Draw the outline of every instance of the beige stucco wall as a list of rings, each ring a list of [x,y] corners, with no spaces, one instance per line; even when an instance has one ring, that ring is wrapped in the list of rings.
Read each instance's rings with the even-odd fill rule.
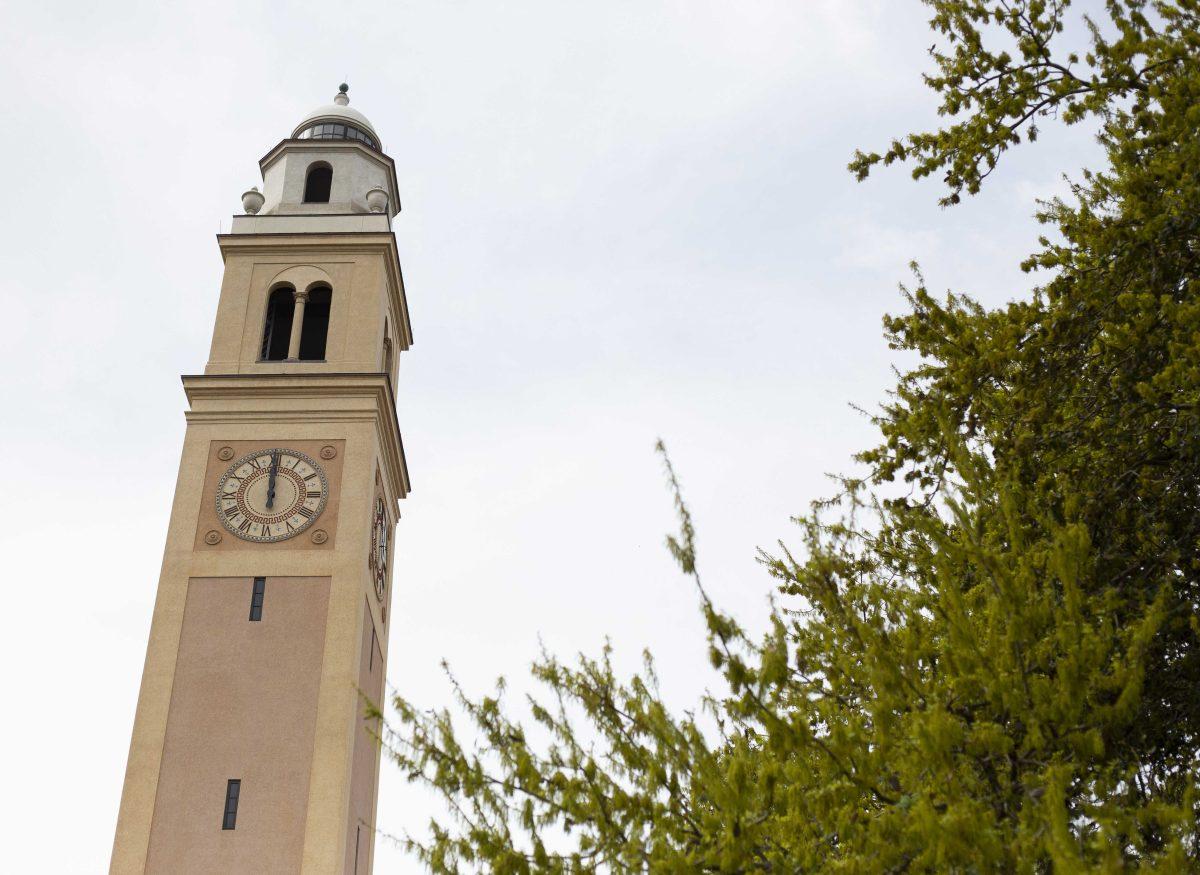
[[[371,871],[375,836],[375,813],[380,746],[378,740],[380,729],[378,719],[369,719],[367,710],[370,705],[382,706],[384,663],[378,638],[368,605],[364,606],[358,684],[361,697],[354,744],[350,808],[347,826],[348,840],[344,870],[347,875],[360,875]]]
[[[312,751],[330,591],[330,578],[268,576],[261,621],[248,620],[253,577],[236,578],[200,578],[189,580],[151,830],[146,871],[153,873],[249,875],[291,875],[299,870],[303,843]],[[241,779],[241,795],[235,830],[220,830],[227,781],[231,778]]]

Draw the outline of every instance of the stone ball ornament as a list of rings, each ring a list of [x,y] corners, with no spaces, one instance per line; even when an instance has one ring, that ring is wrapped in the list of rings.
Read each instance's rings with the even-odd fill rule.
[[[335,447],[331,445],[327,445],[322,447],[319,453],[320,457],[325,460],[330,460],[336,457],[337,451]]]
[[[221,533],[215,530],[209,530],[206,534],[204,539],[205,543],[211,546],[215,546],[222,541],[222,537]]]
[[[228,446],[224,446],[218,451],[217,455],[220,460],[225,461],[232,459],[235,453],[233,449]]]
[[[257,214],[263,206],[266,200],[263,195],[256,186],[243,193],[241,197],[242,205],[246,214],[253,215]]]

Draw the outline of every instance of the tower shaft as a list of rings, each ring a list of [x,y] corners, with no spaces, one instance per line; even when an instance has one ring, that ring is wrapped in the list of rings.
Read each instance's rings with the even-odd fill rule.
[[[391,534],[409,483],[393,393],[399,354],[412,340],[391,217],[398,205],[394,171],[367,119],[336,102],[311,116],[262,160],[264,193],[247,192],[231,233],[218,238],[225,266],[210,356],[204,374],[183,377],[187,426],[153,616],[112,857],[111,873],[369,873],[372,865],[380,752],[369,708],[383,699],[390,620]]]

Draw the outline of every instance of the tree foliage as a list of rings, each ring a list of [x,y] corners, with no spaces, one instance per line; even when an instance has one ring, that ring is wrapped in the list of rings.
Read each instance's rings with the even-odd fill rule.
[[[402,769],[442,793],[452,814],[408,845],[431,870],[497,872],[1036,872],[1117,871],[1137,865],[1184,872],[1200,869],[1197,785],[1200,763],[1200,33],[1199,0],[1107,0],[1104,17],[1086,23],[1091,47],[1079,56],[1056,49],[1067,19],[1067,0],[926,0],[940,44],[928,84],[940,97],[945,127],[895,141],[883,155],[858,153],[850,169],[863,178],[879,163],[910,162],[915,176],[943,173],[949,204],[979,189],[1007,148],[1036,136],[1038,122],[1096,120],[1107,161],[1072,185],[1072,199],[1044,203],[1039,216],[1049,231],[1025,266],[1049,278],[1023,300],[989,310],[960,295],[934,296],[917,276],[906,313],[884,320],[891,345],[920,355],[877,416],[879,444],[857,456],[867,472],[797,521],[800,545],[761,557],[779,589],[767,636],[755,641],[707,599],[697,568],[693,529],[669,460],[666,467],[682,525],[668,546],[697,586],[721,689],[695,714],[673,714],[662,704],[649,658],[638,676],[617,678],[606,653],[569,664],[545,653],[533,669],[547,696],[530,700],[531,724],[509,717],[502,696],[458,699],[469,743],[449,712],[425,713],[398,697],[384,743]]]

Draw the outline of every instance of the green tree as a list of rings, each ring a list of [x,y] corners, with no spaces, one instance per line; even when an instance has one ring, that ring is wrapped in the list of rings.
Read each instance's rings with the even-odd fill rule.
[[[528,728],[507,714],[501,696],[458,699],[472,743],[464,743],[447,712],[428,714],[397,697],[384,742],[400,767],[443,793],[452,814],[410,847],[433,872],[959,871],[1069,872],[1155,866],[1171,872],[1200,870],[1197,788],[1200,722],[1200,0],[1107,0],[1082,56],[1058,52],[1069,0],[926,0],[937,36],[929,85],[939,96],[946,126],[895,141],[884,154],[856,154],[850,169],[862,179],[878,164],[908,162],[915,176],[943,174],[947,205],[979,189],[1005,152],[1049,120],[1096,123],[1107,162],[1072,185],[1072,198],[1045,203],[1038,214],[1048,233],[1024,266],[1048,278],[1021,301],[990,310],[958,294],[937,299],[917,277],[906,314],[884,320],[890,344],[920,354],[876,419],[881,440],[858,457],[868,473],[797,521],[803,548],[762,555],[780,591],[766,638],[753,641],[706,597],[697,568],[692,526],[668,460],[667,469],[682,525],[668,545],[698,589],[722,690],[696,714],[672,715],[658,696],[652,664],[628,680],[616,677],[606,653],[569,664],[547,654],[532,669],[547,691]]]

